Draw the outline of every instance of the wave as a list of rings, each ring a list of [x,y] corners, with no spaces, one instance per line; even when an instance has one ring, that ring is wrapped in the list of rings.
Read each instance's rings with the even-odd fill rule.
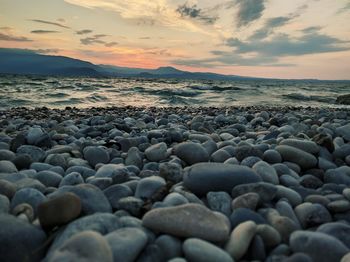
[[[288,93],[290,94],[285,94],[281,96],[291,100],[308,101],[313,101],[327,103],[335,103],[336,99],[328,96],[311,95],[307,95],[298,93]]]

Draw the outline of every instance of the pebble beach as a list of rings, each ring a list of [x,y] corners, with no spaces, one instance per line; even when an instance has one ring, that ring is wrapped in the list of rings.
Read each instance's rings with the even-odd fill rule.
[[[85,261],[127,262],[166,261],[177,262],[218,261],[222,262],[243,261],[300,261],[311,262],[350,261],[350,108],[340,108],[239,106],[227,107],[126,107],[50,109],[46,107],[31,109],[22,107],[0,110],[0,247],[1,261]]]

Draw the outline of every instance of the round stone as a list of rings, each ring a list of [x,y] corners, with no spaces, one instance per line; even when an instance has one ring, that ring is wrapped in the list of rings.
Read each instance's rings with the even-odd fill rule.
[[[168,157],[167,151],[167,147],[166,143],[162,142],[151,146],[146,149],[145,152],[145,156],[146,156],[148,160],[156,162],[162,161]]]
[[[81,202],[79,197],[72,193],[68,192],[46,201],[41,203],[38,207],[38,216],[40,223],[43,228],[48,229],[65,224],[71,221],[80,215],[81,209]]]
[[[293,252],[301,252],[305,253],[311,257],[313,261],[323,262],[336,261],[340,261],[344,255],[350,251],[341,241],[334,237],[323,233],[318,232],[302,231],[295,231],[290,237],[290,246]]]
[[[350,247],[350,225],[348,224],[343,223],[339,222],[333,222],[331,223],[327,223],[323,224],[317,228],[317,232],[319,232],[332,236],[336,238],[346,245],[349,249]]]
[[[173,153],[178,157],[189,165],[192,165],[196,163],[209,161],[209,155],[206,149],[200,144],[192,142],[182,142],[184,143],[177,144],[173,149]]]
[[[19,190],[18,190],[13,197],[11,201],[11,209],[13,209],[18,205],[23,203],[27,203],[31,205],[33,209],[35,214],[37,213],[38,206],[48,198],[39,191],[33,188],[24,188]]]
[[[279,184],[279,179],[276,170],[271,166],[267,163],[263,161],[259,161],[252,167],[258,175],[260,175],[263,181],[266,182],[273,184]]]
[[[142,229],[137,228],[125,227],[127,228],[122,228],[105,235],[105,238],[109,244],[112,250],[113,256],[114,261],[120,261],[131,262],[135,260],[143,249],[147,243],[147,236]]]
[[[165,180],[161,177],[157,176],[151,176],[142,179],[138,182],[135,193],[135,197],[137,197],[143,199],[149,199],[159,190],[166,185],[166,184]]]
[[[220,212],[227,216],[229,216],[231,213],[231,202],[232,200],[229,194],[225,192],[209,192],[207,195],[207,199],[209,208],[214,211]]]
[[[261,180],[260,176],[255,173],[252,169],[247,167],[236,165],[227,164],[219,163],[198,163],[188,168],[184,176],[184,186],[188,188],[192,192],[200,196],[204,195],[208,192],[213,191],[224,191],[230,193],[235,186],[242,184],[260,182]]]
[[[314,142],[309,140],[291,139],[285,139],[281,141],[280,145],[285,145],[294,147],[309,153],[312,154],[317,154],[320,150],[319,146]]]
[[[297,206],[296,206],[294,210],[296,215],[300,222],[303,228],[307,228],[323,224],[332,221],[332,217],[326,208],[322,205],[318,204],[307,203],[303,203]]]
[[[189,262],[193,261],[201,261],[205,262],[216,261],[229,262],[233,262],[233,260],[228,253],[223,250],[220,248],[206,241],[196,238],[188,238],[183,244],[183,251],[186,258]]]
[[[160,235],[155,241],[155,244],[160,247],[162,251],[164,259],[169,260],[171,259],[182,255],[182,241],[174,236],[168,235],[162,234],[164,235]]]
[[[67,186],[71,186],[81,184],[85,183],[84,182],[83,178],[80,173],[76,172],[71,172],[73,173],[70,173],[65,176],[61,180],[59,184],[59,187]]]
[[[253,210],[255,210],[259,202],[260,198],[258,194],[253,192],[251,193],[247,193],[237,197],[233,200],[231,206],[233,210],[240,208],[247,208]]]
[[[11,161],[5,160],[1,160],[0,163],[0,173],[14,173],[18,171],[16,167]]]
[[[198,204],[187,204],[179,206],[153,209],[145,214],[142,220],[144,226],[149,228],[155,231],[169,234],[181,237],[195,237],[214,242],[225,241],[228,237],[230,228],[228,219],[223,215],[219,213],[215,213],[203,206]]]
[[[267,149],[263,154],[263,160],[271,164],[280,163],[282,162],[282,158],[280,154],[276,150],[272,149]]]
[[[94,231],[88,231],[88,230],[76,234],[69,239],[58,249],[53,252],[51,256],[47,258],[47,262],[73,261],[78,261],[91,262],[98,261],[113,262],[113,255],[110,246],[104,238],[98,233]]]
[[[84,148],[84,149],[83,153],[84,157],[92,167],[95,167],[96,164],[101,163],[105,164],[109,162],[110,158],[107,150],[103,147],[87,146],[89,147]]]
[[[46,236],[44,232],[37,227],[27,222],[17,218],[11,215],[5,214],[0,214],[0,224],[2,225],[0,228],[0,252],[2,261],[30,261],[28,262],[40,261],[43,257],[45,250],[41,247],[43,247],[46,240]],[[32,252],[35,250],[36,252]]]

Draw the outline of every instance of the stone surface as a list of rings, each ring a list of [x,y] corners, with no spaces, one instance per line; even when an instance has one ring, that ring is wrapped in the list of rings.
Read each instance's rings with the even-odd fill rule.
[[[214,211],[220,212],[227,216],[229,216],[231,213],[231,202],[232,200],[229,194],[225,192],[209,192],[207,195],[207,199],[209,208]]]
[[[23,203],[27,203],[31,205],[33,209],[35,214],[37,213],[38,206],[47,199],[45,195],[44,195],[39,191],[33,188],[25,188],[18,190],[13,197],[11,201],[11,205],[10,208],[13,209],[18,205]]]
[[[222,241],[227,240],[230,228],[228,220],[225,216],[218,213],[215,213],[203,206],[198,204],[186,204],[178,206],[166,208],[154,209],[146,213],[142,220],[143,221],[143,225],[155,231],[169,234],[181,237],[195,237],[210,241]]]
[[[113,255],[113,261],[120,261],[131,262],[135,260],[143,249],[147,243],[147,236],[142,229],[137,228],[125,227],[127,228],[122,228],[105,235],[105,239],[109,244],[111,248]]]
[[[306,228],[315,226],[326,223],[332,221],[332,217],[328,211],[323,205],[319,204],[305,203],[303,203],[295,207],[295,213],[299,220],[303,228]]]
[[[188,238],[183,244],[183,251],[187,261],[192,262],[202,261],[205,262],[216,261],[229,262],[233,262],[233,260],[228,253],[223,250],[220,248],[206,241],[196,238]]]
[[[282,157],[285,161],[289,161],[297,164],[303,169],[309,169],[314,167],[317,165],[317,161],[316,157],[309,153],[305,151],[298,149],[298,148],[286,145],[280,145],[276,147],[276,150],[280,153]]]
[[[334,237],[328,235],[323,233],[315,232],[300,231],[296,231],[291,235],[290,240],[290,245],[291,249],[295,252],[302,252],[307,254],[315,261],[323,262],[336,261],[340,261],[345,254],[349,252],[349,249],[340,241]]]
[[[173,153],[178,157],[189,165],[192,165],[201,162],[207,162],[209,159],[209,155],[205,148],[200,144],[192,142],[184,142],[177,145],[173,148]]]
[[[247,251],[252,240],[256,233],[256,225],[255,223],[251,221],[247,221],[238,225],[232,232],[229,240],[226,244],[225,246],[225,250],[229,253],[234,260],[235,261],[239,261],[246,252]]]
[[[162,142],[151,146],[146,149],[145,152],[145,156],[146,156],[148,160],[156,162],[162,161],[168,157],[167,151],[167,147],[166,143]]]
[[[41,203],[38,207],[38,216],[40,223],[43,228],[48,229],[65,224],[71,221],[79,216],[81,211],[81,201],[79,197],[72,193],[63,193],[63,194],[51,199]]]
[[[184,186],[197,195],[204,195],[208,192],[213,191],[224,191],[230,193],[235,186],[242,184],[252,183],[261,181],[261,178],[251,169],[247,167],[242,166],[219,163],[200,163],[192,166],[187,170],[184,176]]]
[[[0,224],[2,225],[0,228],[0,247],[1,261],[7,262],[20,261],[39,261],[43,258],[44,252],[43,245],[46,240],[46,236],[44,232],[36,227],[32,225],[27,222],[17,218],[11,215],[5,214],[0,214]]]
[[[109,262],[113,262],[113,255],[110,247],[106,240],[97,232],[87,230],[76,234],[66,241],[59,249],[55,250],[52,254],[47,260],[49,262],[72,261],[87,262],[102,261]]]
[[[106,164],[109,162],[110,158],[108,153],[106,149],[102,147],[89,146],[85,148],[84,149],[83,153],[84,157],[92,167],[95,167],[96,164],[101,163]]]

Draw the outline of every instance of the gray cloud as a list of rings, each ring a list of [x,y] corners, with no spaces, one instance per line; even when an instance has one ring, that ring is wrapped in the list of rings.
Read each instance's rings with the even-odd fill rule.
[[[339,14],[342,13],[350,11],[350,2],[348,2],[345,6],[339,9],[337,13]]]
[[[319,33],[319,27],[312,27],[303,29],[303,35],[299,37],[292,37],[286,34],[278,34],[267,40],[252,40],[242,41],[236,38],[231,38],[227,40],[227,46],[232,47],[233,51],[225,51],[215,50],[210,53],[215,57],[200,59],[182,59],[174,60],[173,63],[178,65],[195,66],[212,68],[220,66],[236,65],[239,66],[293,66],[293,64],[279,62],[281,58],[288,56],[298,56],[322,53],[343,51],[350,50],[349,42]]]
[[[38,34],[48,34],[55,33],[59,33],[59,31],[44,30],[32,30],[31,33]]]
[[[96,34],[90,37],[87,37],[80,39],[81,44],[86,45],[102,44],[106,46],[107,47],[112,47],[118,45],[118,43],[116,42],[108,42],[102,39],[103,38],[109,36],[105,34]]]
[[[118,45],[118,42],[108,42],[104,44],[106,45],[104,46],[108,47],[112,47]]]
[[[93,32],[93,30],[87,29],[83,29],[85,30],[80,30],[76,31],[76,34],[81,35],[88,34]]]
[[[69,29],[71,28],[60,23],[43,20],[37,19],[32,19],[29,21],[33,21],[33,22],[45,24],[57,26],[63,28]]]
[[[310,54],[332,52],[349,50],[349,45],[343,45],[349,43],[327,35],[321,34],[316,31],[308,31],[300,37],[293,38],[286,34],[278,34],[268,40],[241,41],[235,38],[228,39],[227,45],[235,48],[235,52],[239,54],[244,54],[254,52],[267,56],[279,57],[284,56],[294,56]]]
[[[265,11],[265,6],[264,4],[265,0],[236,0],[236,5],[238,6],[237,21],[237,25],[238,27],[245,26],[258,19],[262,16],[264,9]]]
[[[20,36],[16,36],[9,34],[1,33],[0,31],[0,41],[7,41],[24,42],[29,42],[34,41],[26,37]]]
[[[213,24],[219,18],[208,14],[204,11],[201,9],[197,7],[197,5],[190,6],[189,7],[187,3],[184,4],[179,6],[176,10],[182,17],[188,17],[190,18],[199,20],[207,24]]]
[[[257,40],[266,38],[269,34],[273,33],[274,29],[282,26],[286,24],[292,19],[293,19],[293,16],[289,16],[283,17],[285,16],[279,16],[281,17],[276,17],[268,19],[265,23],[263,27],[255,31],[249,38],[251,40]]]

